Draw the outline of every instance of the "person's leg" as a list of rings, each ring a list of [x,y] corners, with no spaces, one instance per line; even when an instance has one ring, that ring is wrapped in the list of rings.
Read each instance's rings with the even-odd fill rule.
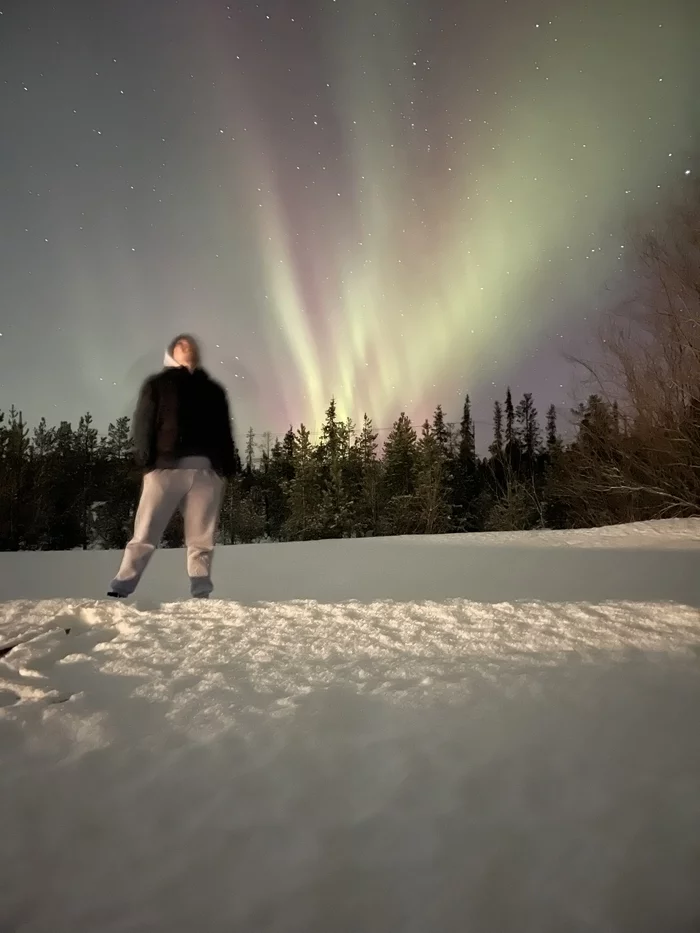
[[[223,494],[224,482],[213,470],[199,470],[189,471],[194,474],[190,488],[185,497],[183,511],[184,519],[185,541],[187,549],[187,567],[192,597],[207,597],[212,591],[211,569],[215,538]]]
[[[124,597],[134,592],[148,563],[160,541],[169,521],[186,493],[182,471],[174,470],[154,470],[144,476],[143,487],[135,519],[133,536],[126,547],[120,568],[110,587],[110,593]]]

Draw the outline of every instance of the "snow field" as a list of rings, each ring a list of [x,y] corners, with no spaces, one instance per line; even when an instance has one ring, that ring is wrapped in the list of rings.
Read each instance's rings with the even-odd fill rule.
[[[134,604],[100,599],[118,554],[0,554],[0,727],[0,930],[36,933],[143,931],[417,931],[533,931],[689,931],[700,929],[700,729],[700,611],[698,526],[670,524],[556,538],[404,539],[222,548],[216,556],[217,593],[231,599],[171,601],[186,590],[182,552],[159,552]]]

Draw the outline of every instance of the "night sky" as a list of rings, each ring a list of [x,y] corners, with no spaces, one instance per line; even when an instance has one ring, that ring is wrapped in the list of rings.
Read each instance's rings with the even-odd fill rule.
[[[47,3],[13,0],[0,14],[0,270],[4,295],[0,315],[0,409],[21,408],[29,422],[74,420],[88,408],[100,427],[132,410],[140,380],[161,366],[164,344],[179,330],[191,330],[203,339],[207,368],[228,387],[240,437],[251,422],[257,431],[283,432],[290,423],[316,427],[332,393],[343,415],[369,413],[383,429],[403,410],[419,422],[441,401],[450,418],[458,418],[465,391],[472,393],[478,420],[490,421],[492,402],[510,383],[516,396],[531,390],[542,415],[551,401],[568,411],[575,382],[563,351],[577,352],[619,286],[629,224],[696,175],[700,118],[700,4],[695,0],[449,0],[275,0],[227,4],[210,0],[97,0]]]

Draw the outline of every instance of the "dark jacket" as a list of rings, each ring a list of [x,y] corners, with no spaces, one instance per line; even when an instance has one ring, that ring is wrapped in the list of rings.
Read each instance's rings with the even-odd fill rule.
[[[170,366],[146,380],[141,389],[134,420],[134,444],[137,461],[147,472],[159,468],[174,468],[180,458],[194,456],[207,457],[218,474],[228,478],[236,473],[236,459],[228,401],[225,390],[202,369],[195,369],[192,373],[185,367]]]

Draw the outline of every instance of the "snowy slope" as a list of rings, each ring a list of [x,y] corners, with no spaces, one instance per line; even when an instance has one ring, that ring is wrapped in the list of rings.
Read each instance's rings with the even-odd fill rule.
[[[221,548],[216,555],[217,600],[173,602],[186,596],[183,551],[159,552],[134,604],[109,604],[101,598],[119,555],[104,553],[0,554],[0,848],[0,930],[45,933],[109,931],[254,931],[375,933],[644,931],[700,929],[700,664],[700,525],[672,522],[583,532],[414,538]]]

